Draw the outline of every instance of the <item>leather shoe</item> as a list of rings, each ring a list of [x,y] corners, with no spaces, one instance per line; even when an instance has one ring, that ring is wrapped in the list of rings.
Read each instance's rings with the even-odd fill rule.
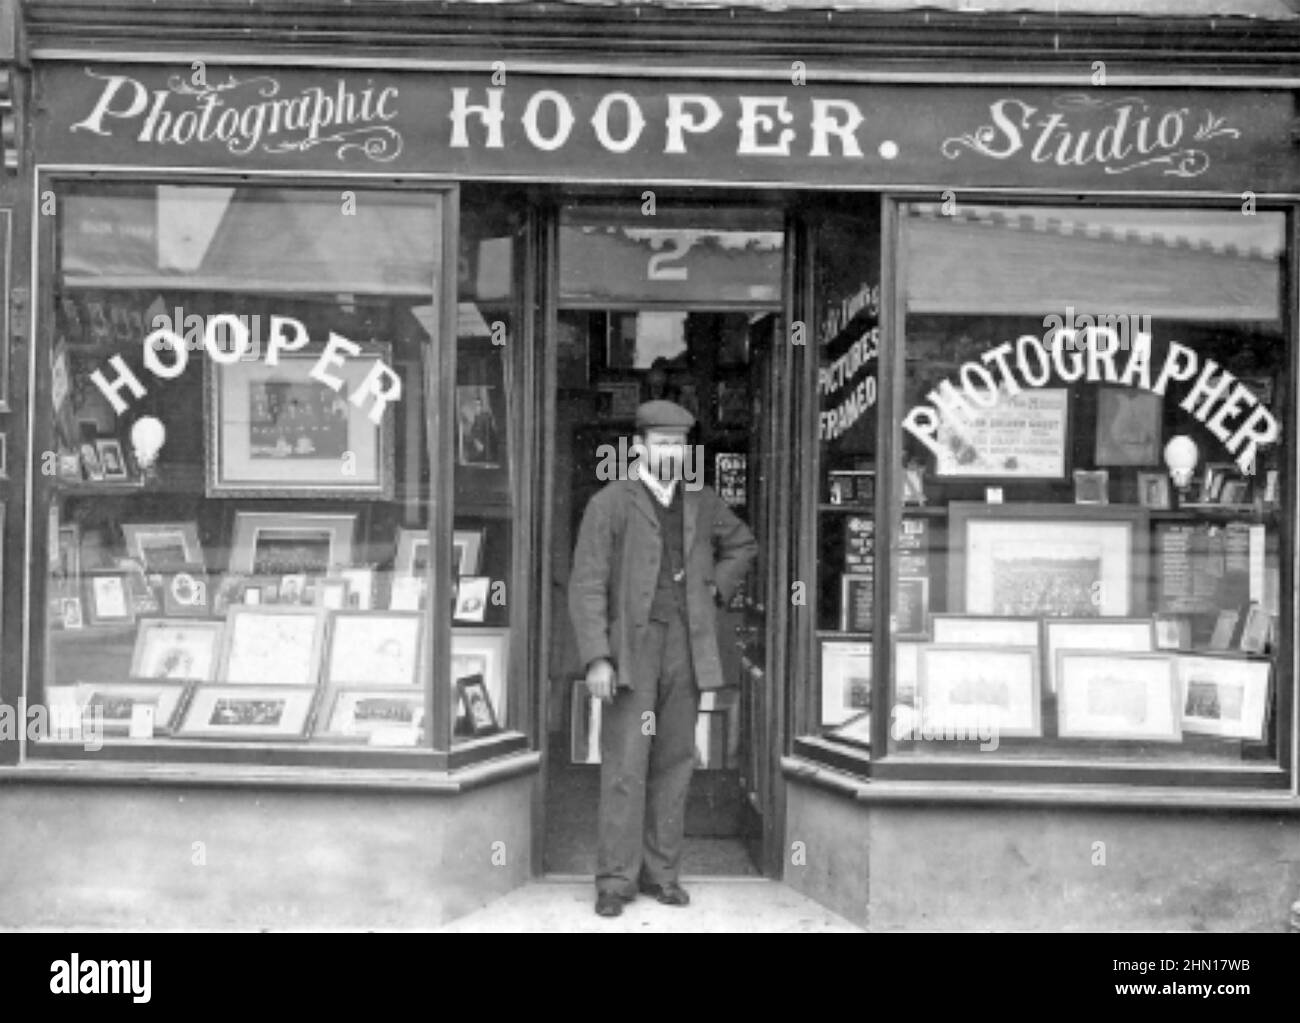
[[[687,906],[690,901],[689,895],[681,885],[674,881],[661,885],[644,881],[639,884],[639,889],[642,893],[655,896],[660,903],[673,906]]]
[[[621,915],[625,903],[631,901],[631,897],[626,897],[614,892],[599,892],[597,898],[595,910],[598,915],[605,917],[616,917]]]

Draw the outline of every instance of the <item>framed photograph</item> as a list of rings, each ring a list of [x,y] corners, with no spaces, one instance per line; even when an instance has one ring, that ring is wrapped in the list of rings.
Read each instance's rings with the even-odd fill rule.
[[[60,598],[59,603],[61,624],[64,629],[80,629],[84,627],[82,600],[76,596]]]
[[[498,468],[504,463],[504,425],[497,413],[503,402],[499,386],[483,384],[458,384],[456,388],[457,465],[487,468]]]
[[[206,617],[211,613],[209,577],[200,565],[191,570],[163,573],[162,597],[164,614],[171,616],[185,616]]]
[[[392,580],[390,592],[389,611],[419,611],[425,606],[427,582],[423,577],[395,575]]]
[[[1108,504],[1109,474],[1107,470],[1075,470],[1073,474],[1075,499],[1075,504]]]
[[[354,610],[370,610],[374,605],[374,569],[370,567],[345,568],[338,572],[338,576],[348,584],[347,599],[347,608]]]
[[[1191,621],[1188,616],[1175,614],[1155,614],[1153,618],[1153,628],[1154,648],[1158,650],[1171,649],[1190,649],[1192,645],[1192,636]]]
[[[341,687],[333,692],[329,713],[320,717],[315,734],[323,738],[378,740],[396,731],[408,731],[412,744],[420,742],[425,715],[425,697],[423,689],[401,688],[387,689],[366,687]]]
[[[419,685],[418,670],[422,638],[423,616],[417,612],[373,612],[337,611],[331,617],[332,626],[325,666],[325,680],[328,685],[360,687],[368,686],[393,688]]]
[[[481,676],[497,720],[503,723],[507,720],[507,671],[509,648],[509,628],[452,628],[452,680],[475,675]]]
[[[295,573],[281,576],[278,587],[277,602],[282,604],[297,605],[308,603],[308,576],[304,573]]]
[[[95,442],[96,449],[104,474],[105,479],[111,481],[123,481],[129,479],[130,474],[121,442],[115,438],[102,438]]]
[[[459,581],[453,617],[457,620],[471,622],[484,622],[491,581],[487,576],[462,576]]]
[[[389,364],[389,347],[372,345],[330,367],[329,374],[344,381],[337,391],[310,376],[321,354],[281,353],[275,367],[261,360],[223,364],[205,358],[205,421],[210,425],[206,448],[206,496],[285,497],[391,500],[393,493],[393,404],[381,408],[370,395],[357,406],[350,401],[371,372]],[[371,413],[379,410],[379,422],[372,421]]]
[[[345,610],[349,609],[350,586],[348,580],[341,578],[325,578],[316,580],[312,593],[314,605],[333,610]]]
[[[855,716],[871,710],[872,647],[870,642],[821,639],[819,643],[822,704],[821,725],[826,726],[839,726]]]
[[[472,674],[456,678],[456,685],[464,710],[464,717],[472,734],[476,736],[490,733],[498,730],[499,726],[486,683],[481,675]]]
[[[1040,642],[1040,619],[1036,617],[1001,617],[939,613],[931,615],[932,642],[936,644],[1030,647],[1038,647]]]
[[[135,621],[135,606],[129,590],[127,573],[120,570],[92,570],[85,575],[85,589],[87,618],[90,625],[107,625],[130,624]]]
[[[953,502],[949,507],[949,610],[1004,616],[1086,617],[1126,617],[1146,613],[1146,577],[1145,544],[1147,518],[1144,509],[1128,506],[1096,506],[1083,515],[1072,505],[1024,504],[987,505],[974,502]]]
[[[1234,637],[1238,635],[1238,627],[1241,614],[1240,609],[1220,609],[1217,615],[1212,634],[1209,640],[1209,649],[1226,651],[1232,649]]]
[[[1058,733],[1060,737],[1116,740],[1181,741],[1181,711],[1174,655],[1159,653],[1123,653],[1059,650],[1056,654],[1055,674],[1058,692]]]
[[[127,554],[139,562],[147,572],[156,573],[205,564],[205,556],[199,539],[197,522],[123,523],[122,528]]]
[[[298,573],[326,574],[332,569],[351,565],[353,536],[357,516],[352,513],[298,513],[238,511],[235,516],[229,571],[250,574],[280,575]]]
[[[1181,728],[1186,732],[1257,741],[1263,740],[1272,662],[1231,657],[1197,656],[1179,655],[1175,659],[1182,704]]]
[[[874,577],[870,575],[844,574],[841,579],[840,628],[842,632],[854,632],[871,633],[873,625]]]
[[[90,481],[103,481],[105,477],[102,465],[95,447],[94,443],[87,441],[79,444],[82,468],[86,479]]]
[[[923,734],[976,738],[981,734],[1002,737],[1034,737],[1042,734],[1038,647],[1004,648],[928,644],[921,647],[916,707],[917,719]]]
[[[215,681],[225,623],[211,620],[181,622],[164,619],[141,619],[132,654],[130,673],[134,678],[153,679]]]
[[[259,606],[233,605],[227,611],[225,635],[218,670],[218,678],[232,685],[316,686],[319,674],[328,612],[323,608],[263,604]]]
[[[83,718],[97,719],[96,726],[106,735],[129,735],[137,706],[149,706],[152,710],[152,735],[166,735],[171,733],[189,688],[186,682],[145,682],[130,681],[113,683],[81,682],[76,683],[76,699]]]
[[[1068,388],[1035,388],[1012,395],[1003,390],[996,405],[990,409],[979,409],[964,423],[945,417],[940,425],[937,439],[943,450],[936,458],[935,475],[942,477],[977,479],[1064,479],[1069,468],[1070,437],[1069,433],[1070,409]]]
[[[599,381],[597,385],[597,415],[603,419],[626,420],[633,420],[641,398],[641,386],[639,381]]]
[[[224,621],[228,608],[233,604],[243,603],[245,588],[248,582],[248,577],[233,573],[227,573],[221,577],[216,587],[212,592],[210,603],[210,613]]]
[[[426,529],[398,527],[397,551],[394,563],[396,573],[403,575],[423,575],[427,568],[428,558],[428,535]],[[480,529],[454,530],[453,541],[453,564],[458,575],[473,575],[478,572],[484,531]]]
[[[1168,474],[1163,472],[1138,472],[1137,477],[1137,489],[1139,504],[1147,508],[1166,509],[1171,508],[1171,486]]]
[[[1095,464],[1099,466],[1155,466],[1161,463],[1163,403],[1162,397],[1141,389],[1126,387],[1102,387],[1097,389],[1097,404]]]
[[[233,740],[297,740],[305,736],[316,693],[315,688],[285,685],[196,685],[176,732],[177,737],[210,738]]]
[[[1149,652],[1155,649],[1153,623],[1147,619],[1082,618],[1070,619],[1044,618],[1043,623],[1048,692],[1057,690],[1055,671],[1057,652],[1063,649],[1101,651]]]

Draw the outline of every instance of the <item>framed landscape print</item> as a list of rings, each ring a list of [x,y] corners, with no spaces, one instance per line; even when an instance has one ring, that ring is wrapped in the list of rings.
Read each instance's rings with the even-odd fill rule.
[[[137,706],[149,706],[153,712],[152,734],[168,735],[172,730],[188,689],[186,682],[144,682],[131,681],[108,683],[77,682],[76,697],[83,718],[98,719],[95,725],[108,735],[129,735]]]
[[[1004,616],[1085,617],[1133,616],[1146,613],[1146,565],[1143,547],[1134,540],[1145,536],[1146,510],[1130,506],[1095,506],[1082,513],[1073,505],[1006,504],[994,505],[954,501],[950,506],[949,610]]]
[[[224,364],[205,359],[205,421],[210,424],[206,452],[207,496],[279,496],[388,500],[393,496],[393,403],[383,408],[378,424],[370,418],[377,400],[361,386],[371,372],[390,364],[388,347],[372,345],[329,366],[327,374],[344,381],[337,391],[310,375],[321,354],[281,353],[275,367],[262,360]],[[357,405],[350,400],[356,393],[364,398]]]
[[[328,611],[317,606],[233,605],[228,609],[224,639],[217,677],[223,682],[235,685],[315,686],[318,679]]]
[[[1270,661],[1228,657],[1178,655],[1175,660],[1182,703],[1182,731],[1244,740],[1262,740],[1264,735],[1271,666]]]
[[[399,688],[390,689],[366,687],[342,687],[334,691],[328,712],[320,716],[315,734],[323,738],[374,740],[405,731],[410,742],[402,741],[402,745],[419,743],[425,714],[423,689]]]
[[[982,733],[1002,737],[1034,737],[1042,734],[1038,647],[996,648],[981,646],[943,646],[931,644],[921,647],[916,708],[918,723],[924,735],[962,735],[974,739]]]
[[[221,621],[179,621],[154,618],[140,620],[132,656],[130,672],[134,678],[209,681],[215,680],[225,623]]]
[[[1155,649],[1155,635],[1152,622],[1147,619],[1059,619],[1045,618],[1043,622],[1048,692],[1056,692],[1056,653],[1063,649],[1079,650],[1147,652]]]
[[[198,533],[197,522],[123,523],[122,528],[127,554],[141,563],[148,572],[160,572],[204,564],[205,559]]]
[[[351,565],[353,538],[356,520],[356,514],[260,512],[237,511],[231,545],[229,571],[240,573],[266,575],[308,573],[324,575],[332,569]]]
[[[316,694],[315,688],[279,685],[196,685],[187,709],[175,733],[179,737],[214,738],[230,740],[300,740],[305,734]]]
[[[1058,693],[1058,733],[1060,737],[1117,740],[1180,741],[1182,710],[1179,704],[1179,690],[1173,656],[1162,653],[1121,653],[1059,650],[1055,669]]]
[[[325,669],[325,681],[332,686],[375,686],[393,688],[419,685],[418,671],[424,616],[416,612],[362,612],[338,611],[331,616],[331,631]]]

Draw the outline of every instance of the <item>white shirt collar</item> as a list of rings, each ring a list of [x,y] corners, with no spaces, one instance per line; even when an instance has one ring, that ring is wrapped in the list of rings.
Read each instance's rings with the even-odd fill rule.
[[[638,476],[650,491],[652,495],[662,506],[667,507],[671,504],[675,491],[676,479],[671,479],[665,482],[658,479],[653,473],[648,471],[644,463],[638,462],[636,467]]]

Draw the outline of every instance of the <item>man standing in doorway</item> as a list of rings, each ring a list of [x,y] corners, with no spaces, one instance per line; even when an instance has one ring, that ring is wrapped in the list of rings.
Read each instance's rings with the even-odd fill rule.
[[[590,693],[605,701],[601,727],[601,782],[596,883],[598,915],[616,917],[639,890],[668,905],[685,906],[690,898],[678,882],[688,786],[694,767],[694,736],[700,690],[723,686],[714,610],[734,595],[758,550],[753,533],[700,478],[699,460],[687,460],[686,438],[695,418],[677,403],[659,400],[644,403],[637,410],[634,456],[626,476],[608,484],[588,502],[579,533],[569,588],[569,606]]]

